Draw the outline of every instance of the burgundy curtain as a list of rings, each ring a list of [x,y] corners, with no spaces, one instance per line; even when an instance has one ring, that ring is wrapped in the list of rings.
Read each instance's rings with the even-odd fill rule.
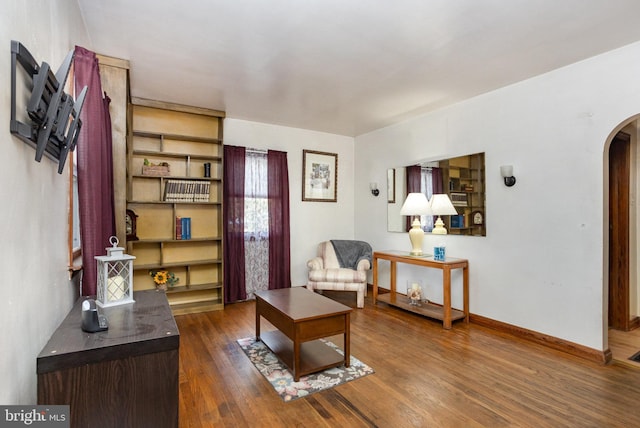
[[[440,194],[444,193],[443,174],[442,169],[438,167],[432,167],[432,194]]]
[[[445,193],[444,189],[443,176],[443,172],[442,168],[436,167],[432,167],[431,171],[432,177],[432,194],[440,194]],[[439,216],[433,216],[433,225],[436,221]]]
[[[98,62],[95,53],[81,47],[76,47],[74,60],[75,92],[79,93],[86,85],[88,89],[81,114],[82,126],[78,137],[77,152],[78,192],[83,271],[82,296],[96,295],[96,262],[93,256],[106,254],[105,248],[110,246],[109,239],[115,232],[113,185],[113,170],[111,124],[109,109],[110,100],[102,90]]]
[[[245,177],[245,148],[225,145],[223,159],[223,181],[224,185],[223,196],[223,214],[224,234],[223,241],[224,255],[223,260],[224,282],[224,299],[226,304],[241,300],[246,300],[245,279],[244,232],[244,199]]]
[[[406,166],[406,181],[407,197],[409,193],[421,193],[421,166],[419,165]],[[412,216],[406,216],[405,225],[405,231],[411,230]]]
[[[291,288],[290,267],[290,251],[289,190],[287,156],[286,152],[268,150],[268,186],[269,232],[269,289]]]

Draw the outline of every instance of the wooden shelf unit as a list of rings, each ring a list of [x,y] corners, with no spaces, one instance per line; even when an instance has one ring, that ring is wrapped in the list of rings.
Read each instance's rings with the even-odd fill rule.
[[[398,293],[378,294],[377,299],[376,300],[396,307],[431,318],[444,321],[444,308],[440,305],[434,304],[430,302],[421,302],[419,306],[413,305],[408,301],[410,300],[406,295]],[[463,319],[466,317],[464,311],[451,308],[451,321]]]
[[[222,257],[222,200],[223,112],[133,98],[130,107],[130,123],[127,148],[127,209],[133,210],[137,216],[137,240],[127,241],[128,253],[135,256],[134,267],[134,287],[136,291],[156,288],[149,271],[166,270],[172,272],[179,280],[177,284],[167,290],[167,298],[174,314],[180,314],[222,309],[224,305]],[[208,199],[197,201],[165,201],[168,180],[179,180],[208,187]],[[176,239],[176,217],[191,217],[191,239]],[[153,164],[167,163],[169,167],[169,176],[144,175],[142,171],[146,161]],[[210,177],[204,177],[204,163],[210,163]]]
[[[446,191],[459,214],[464,217],[464,224],[459,227],[452,227],[451,216],[442,216],[449,234],[486,236],[486,223],[478,225],[473,224],[473,212],[480,211],[485,217],[485,188],[484,153],[476,153],[439,162],[443,172],[443,181]],[[456,202],[457,198],[461,200]]]

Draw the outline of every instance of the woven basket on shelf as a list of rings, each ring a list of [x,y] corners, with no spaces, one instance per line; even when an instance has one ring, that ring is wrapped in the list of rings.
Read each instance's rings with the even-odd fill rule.
[[[169,176],[170,174],[170,170],[169,166],[149,166],[143,165],[142,168],[142,175],[151,176]]]

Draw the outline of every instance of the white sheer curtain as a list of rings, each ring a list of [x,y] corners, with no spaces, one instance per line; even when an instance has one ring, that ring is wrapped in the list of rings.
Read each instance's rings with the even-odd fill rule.
[[[421,168],[421,193],[425,194],[428,200],[430,200],[432,196],[433,192],[433,185],[432,172],[431,168]],[[427,232],[431,232],[434,226],[433,221],[433,216],[429,215],[424,215],[420,217],[423,230]]]
[[[247,149],[245,161],[245,220],[245,261],[246,291],[248,300],[254,298],[254,292],[258,290],[268,290],[269,272],[268,266],[269,258],[269,234],[268,211],[268,165],[266,153],[251,151]]]

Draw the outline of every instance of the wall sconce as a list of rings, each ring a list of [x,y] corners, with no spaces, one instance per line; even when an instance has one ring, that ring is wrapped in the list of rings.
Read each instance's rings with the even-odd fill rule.
[[[370,189],[373,196],[379,196],[379,191],[378,186],[376,182],[371,182],[370,185]]]
[[[510,165],[500,166],[501,176],[503,177],[505,185],[508,187],[512,187],[516,183],[516,179],[513,175],[513,166]]]

